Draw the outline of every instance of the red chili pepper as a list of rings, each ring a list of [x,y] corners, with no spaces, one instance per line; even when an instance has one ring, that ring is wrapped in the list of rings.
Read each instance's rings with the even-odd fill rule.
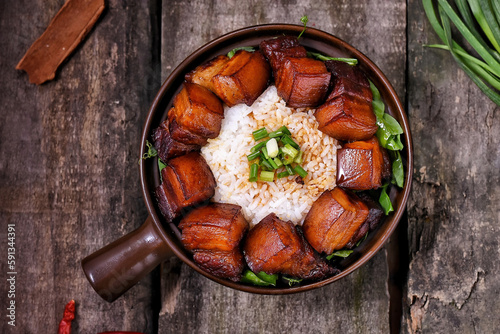
[[[64,311],[63,318],[60,323],[59,325],[58,334],[70,334],[71,332],[71,323],[72,321],[75,317],[75,302],[76,301],[72,300],[66,304]]]

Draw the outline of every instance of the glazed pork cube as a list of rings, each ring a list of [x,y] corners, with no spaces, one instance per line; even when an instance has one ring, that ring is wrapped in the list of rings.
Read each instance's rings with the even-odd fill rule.
[[[169,111],[168,118],[170,122],[170,129],[172,137],[176,140],[188,144],[196,144],[197,142],[190,141],[190,137],[185,135],[185,132],[191,133],[195,136],[205,138],[215,138],[219,134],[224,113],[222,103],[211,91],[204,87],[197,84],[185,82],[183,88],[174,98],[174,108]]]
[[[333,88],[327,99],[327,101],[335,98],[344,94],[350,95],[357,98],[365,101],[371,104],[373,99],[373,95],[370,88],[356,83],[347,78],[343,77],[339,77],[335,79],[332,78]]]
[[[168,221],[172,221],[180,216],[183,211],[189,207],[200,204],[210,199],[214,195],[216,183],[213,175],[209,167],[203,157],[197,152],[191,152],[184,155],[168,160],[167,166],[161,170],[162,182],[155,190],[155,194],[160,211]]]
[[[366,141],[358,141],[344,144],[341,149],[337,150],[337,185],[349,189],[359,191],[364,190],[376,189],[382,186],[382,177],[385,164],[382,150],[376,137],[373,137]]]
[[[225,102],[230,107],[240,103],[244,103],[249,106],[262,94],[267,87],[271,77],[271,70],[269,65],[262,54],[258,51],[250,52],[243,50],[239,50],[235,54],[212,79],[215,92],[219,98]]]
[[[366,101],[351,95],[343,94],[326,102],[316,109],[315,113],[315,117],[319,124],[319,130],[336,139],[345,141],[362,140],[368,139],[374,135],[378,128],[376,122],[376,117],[373,111],[371,104]]]
[[[154,146],[158,153],[159,158],[164,161],[166,161],[171,158],[185,154],[191,151],[195,151],[200,149],[200,145],[194,145],[186,144],[179,142],[172,138],[169,128],[169,123],[167,119],[161,123],[159,127],[154,130],[152,135]]]
[[[278,218],[275,214],[271,213],[259,222],[254,228],[250,230],[245,240],[244,249],[245,258],[249,267],[254,273],[258,273],[262,271],[268,274],[282,274],[301,279],[319,280],[331,275],[338,274],[338,270],[330,266],[323,260],[314,251],[304,238],[299,227],[295,227],[290,221],[284,221]]]
[[[305,238],[316,251],[320,253],[330,254],[337,250],[343,249],[356,234],[367,218],[369,211],[367,207],[356,195],[349,193],[338,187],[325,191],[313,204],[304,221],[303,228]]]
[[[199,250],[195,251],[193,255],[193,260],[203,269],[209,273],[217,277],[229,279],[236,282],[240,280],[243,271],[245,267],[245,261],[242,252],[238,249],[231,250],[233,251]]]
[[[262,41],[260,44],[260,48],[261,52],[265,55],[271,65],[273,72],[275,76],[280,68],[282,62],[285,57],[303,58],[307,57],[307,52],[305,48],[301,46],[296,36],[281,36],[279,37]]]
[[[208,205],[196,208],[187,214],[180,222],[179,227],[182,231],[182,242],[185,248],[189,250],[210,250],[231,251],[238,246],[249,226],[242,213],[240,206],[231,204],[219,203],[210,203]]]
[[[368,208],[369,212],[367,218],[360,228],[359,228],[357,233],[353,235],[350,241],[346,244],[346,248],[354,248],[359,241],[370,231],[372,231],[378,226],[382,219],[384,215],[383,211],[379,204],[370,196],[363,192],[357,194],[358,196]]]
[[[181,241],[187,250],[194,251],[193,259],[199,266],[208,272],[218,277],[230,279],[235,281],[239,280],[245,264],[242,252],[239,246],[249,226],[241,211],[241,207],[237,205],[218,203],[211,203],[207,205],[195,208],[184,217],[178,225],[182,232]]]
[[[198,84],[206,88],[215,93],[215,88],[212,80],[215,75],[219,73],[229,60],[229,57],[225,55],[221,55],[197,67],[186,75],[184,79],[188,82]]]
[[[347,63],[342,61],[332,60],[325,61],[325,65],[327,69],[332,75],[332,80],[335,80],[339,78],[343,78],[347,79],[352,82],[367,88],[371,88],[369,82],[366,76],[362,70],[357,66],[352,66]]]
[[[315,107],[324,101],[327,93],[331,75],[327,70],[323,62],[309,58],[293,58],[287,57],[283,59],[281,67],[277,74],[275,81],[278,94],[286,102],[287,106],[296,108],[305,107]]]

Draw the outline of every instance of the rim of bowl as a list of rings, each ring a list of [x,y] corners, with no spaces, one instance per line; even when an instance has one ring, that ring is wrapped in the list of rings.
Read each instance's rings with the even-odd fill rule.
[[[401,103],[394,89],[389,81],[379,68],[366,56],[348,43],[337,37],[321,30],[308,27],[302,38],[309,41],[313,41],[339,49],[357,58],[361,66],[373,74],[370,79],[376,83],[383,96],[386,103],[391,102],[392,111],[399,121],[404,131],[402,140],[405,146],[405,185],[403,189],[398,191],[397,202],[393,203],[396,208],[380,225],[377,229],[384,228],[381,237],[375,240],[368,250],[364,251],[339,274],[322,280],[292,287],[263,287],[243,284],[220,278],[202,270],[187,254],[185,250],[180,248],[174,240],[174,232],[168,234],[155,206],[155,202],[148,184],[148,171],[145,160],[141,160],[140,167],[140,175],[143,197],[149,214],[152,218],[159,234],[175,254],[179,258],[200,274],[218,283],[238,290],[252,293],[277,295],[284,294],[289,294],[311,290],[330,284],[347,276],[358,269],[371,259],[387,241],[397,226],[405,210],[410,191],[413,171],[413,147],[408,119]],[[201,63],[195,63],[196,60],[211,52],[220,45],[224,45],[237,38],[249,38],[260,33],[267,34],[271,32],[275,35],[292,33],[297,35],[302,31],[303,26],[291,24],[262,24],[243,28],[229,32],[204,44],[183,60],[171,73],[163,83],[156,95],[149,109],[147,117],[143,127],[140,152],[141,156],[145,153],[146,141],[151,137],[151,131],[159,124],[152,124],[158,113],[165,113],[165,110],[156,111],[162,104],[164,95],[172,89],[177,91],[178,87],[172,87],[174,81],[183,80],[184,74]],[[268,36],[262,36],[262,40]]]

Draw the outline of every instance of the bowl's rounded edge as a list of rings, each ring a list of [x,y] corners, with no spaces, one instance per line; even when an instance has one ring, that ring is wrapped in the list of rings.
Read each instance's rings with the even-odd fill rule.
[[[316,49],[323,44],[331,45],[357,58],[364,70],[368,72],[370,78],[380,90],[385,102],[389,102],[391,114],[399,121],[404,131],[403,140],[405,146],[404,151],[406,155],[404,163],[405,167],[405,186],[397,195],[395,204],[396,210],[388,216],[383,224],[382,236],[373,243],[368,251],[364,252],[354,263],[337,275],[318,282],[284,288],[272,288],[247,285],[219,278],[214,276],[198,267],[185,251],[174,240],[174,233],[167,233],[160,217],[157,211],[150,187],[151,177],[148,173],[147,160],[141,160],[140,167],[141,186],[146,207],[158,230],[159,234],[178,257],[199,273],[220,284],[242,291],[253,293],[275,295],[297,293],[325,286],[350,274],[361,267],[369,260],[383,247],[398,224],[405,210],[410,191],[413,172],[413,146],[409,123],[402,104],[393,87],[381,70],[365,55],[343,40],[328,33],[317,29],[308,27],[301,41],[307,47]],[[152,102],[142,131],[140,152],[141,156],[146,152],[146,141],[151,137],[151,132],[159,118],[159,109],[168,92],[178,91],[178,82],[182,83],[184,75],[200,63],[200,59],[215,56],[214,51],[220,51],[219,55],[225,52],[219,46],[227,47],[238,40],[242,45],[248,38],[263,39],[262,35],[267,36],[285,34],[299,34],[304,26],[289,24],[266,24],[243,28],[225,34],[205,44],[192,53],[175,68],[164,82]]]

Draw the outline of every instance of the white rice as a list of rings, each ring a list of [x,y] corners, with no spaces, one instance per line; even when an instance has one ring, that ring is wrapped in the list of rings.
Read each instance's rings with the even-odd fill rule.
[[[318,124],[313,115],[314,109],[295,109],[286,107],[285,103],[277,94],[275,86],[270,86],[250,107],[243,104],[225,108],[225,117],[222,123],[220,135],[214,139],[210,139],[201,151],[215,177],[217,184],[213,201],[241,205],[246,220],[253,226],[272,211],[283,220],[289,220],[296,224],[302,224],[304,219],[312,204],[325,190],[334,188],[336,177],[336,151],[338,147],[337,141],[318,130]],[[246,157],[250,150],[256,143],[252,136],[252,132],[265,126],[268,131],[277,130],[283,124],[291,131],[293,139],[297,142],[304,153],[304,162],[302,166],[308,173],[302,185],[295,182],[295,176],[279,179],[274,182],[249,182],[249,163]]]

